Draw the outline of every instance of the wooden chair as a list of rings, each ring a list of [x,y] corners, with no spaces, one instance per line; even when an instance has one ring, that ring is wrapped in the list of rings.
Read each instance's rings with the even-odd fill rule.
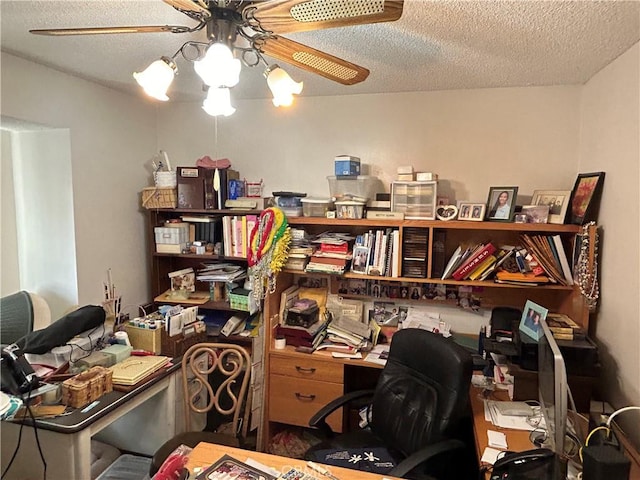
[[[229,433],[223,433],[207,431],[187,431],[179,434],[164,443],[154,454],[150,469],[151,478],[158,471],[167,457],[179,446],[183,444],[193,448],[201,441],[242,448],[242,440],[246,435],[250,410],[247,402],[251,369],[251,357],[243,347],[234,344],[216,343],[200,343],[189,348],[182,358],[182,378],[184,401],[185,426],[190,430],[193,413],[207,413],[215,408],[217,412],[231,418]],[[222,379],[218,385],[210,385],[209,380],[214,374]],[[206,399],[204,406],[202,398]]]

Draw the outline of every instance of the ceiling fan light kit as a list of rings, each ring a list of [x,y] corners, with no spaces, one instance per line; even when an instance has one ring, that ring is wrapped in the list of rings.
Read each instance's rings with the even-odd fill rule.
[[[235,111],[230,101],[230,88],[238,84],[242,61],[247,66],[253,67],[262,62],[267,68],[264,73],[276,107],[292,105],[294,96],[302,92],[303,82],[295,82],[278,64],[269,65],[263,54],[345,85],[351,85],[364,81],[370,72],[365,68],[280,36],[277,34],[392,21],[399,19],[403,8],[403,0],[267,0],[261,1],[239,0],[162,0],[198,23],[195,27],[171,26],[98,27],[30,30],[33,34],[54,36],[160,32],[191,33],[206,28],[208,43],[188,41],[171,57],[161,57],[144,70],[133,74],[136,81],[148,95],[162,101],[169,100],[167,93],[178,70],[174,60],[179,55],[194,65],[194,69],[203,82],[208,93],[202,108],[210,115],[230,115]],[[238,36],[247,43],[248,47],[237,45]]]

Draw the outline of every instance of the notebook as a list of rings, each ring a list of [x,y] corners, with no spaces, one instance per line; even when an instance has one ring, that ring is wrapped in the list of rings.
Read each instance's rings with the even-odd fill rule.
[[[114,384],[127,385],[134,385],[149,375],[153,373],[168,363],[171,358],[164,356],[159,356],[150,355],[146,356],[138,356],[130,357],[110,368],[113,372],[112,381]]]

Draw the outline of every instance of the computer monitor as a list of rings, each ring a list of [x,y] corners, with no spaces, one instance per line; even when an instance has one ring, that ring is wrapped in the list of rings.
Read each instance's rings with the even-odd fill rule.
[[[538,388],[540,404],[547,431],[547,446],[559,456],[563,455],[565,435],[567,426],[567,393],[568,389],[565,363],[559,348],[546,322],[542,319],[541,323],[543,334],[538,341]]]

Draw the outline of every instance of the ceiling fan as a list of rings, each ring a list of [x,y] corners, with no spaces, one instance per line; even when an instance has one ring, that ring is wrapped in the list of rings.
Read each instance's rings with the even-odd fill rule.
[[[234,50],[239,51],[244,63],[252,67],[264,60],[263,54],[345,85],[351,85],[364,81],[370,72],[365,68],[281,36],[285,33],[394,21],[400,18],[403,8],[403,0],[275,0],[253,1],[213,0],[162,0],[197,22],[193,27],[170,25],[40,29],[30,30],[33,34],[56,36],[160,32],[181,33],[196,32],[206,27],[208,43],[188,42],[175,54],[181,53],[188,60],[193,62],[203,56],[208,47],[214,43],[223,43]],[[196,48],[196,56],[185,54],[186,45]],[[246,49],[236,44],[236,39],[245,39]]]

